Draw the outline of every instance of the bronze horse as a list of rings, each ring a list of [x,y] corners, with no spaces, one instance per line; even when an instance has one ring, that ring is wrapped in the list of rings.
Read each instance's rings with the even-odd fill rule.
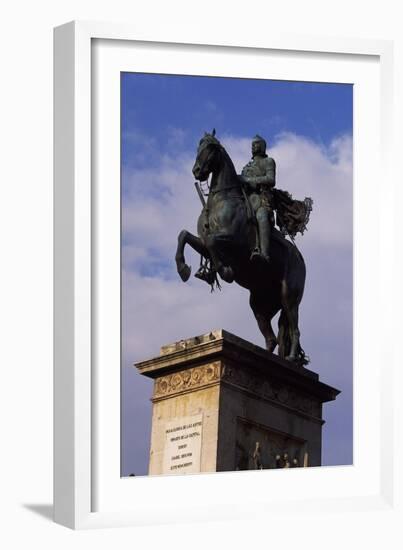
[[[204,262],[196,275],[213,285],[219,275],[221,279],[229,283],[234,281],[250,291],[250,305],[265,340],[267,350],[273,352],[278,344],[278,356],[304,366],[309,361],[300,345],[300,334],[298,326],[298,312],[304,289],[306,270],[304,260],[296,246],[286,239],[274,226],[271,231],[270,260],[268,264],[261,262],[252,262],[250,258],[256,239],[256,230],[242,181],[237,174],[233,163],[225,149],[216,138],[214,130],[212,134],[206,133],[200,141],[195,162],[192,171],[197,181],[204,182],[212,174],[208,198],[199,218],[197,227],[198,237],[185,230],[179,232],[176,258],[177,270],[182,280],[188,281],[192,269],[185,263],[184,246],[188,244],[201,255]],[[278,337],[274,334],[271,323],[272,319],[280,311]]]

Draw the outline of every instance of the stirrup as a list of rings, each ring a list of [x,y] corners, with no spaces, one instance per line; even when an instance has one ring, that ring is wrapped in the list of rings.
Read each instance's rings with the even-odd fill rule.
[[[197,272],[196,272],[194,276],[199,279],[202,280],[211,285],[214,283],[215,279],[215,271],[206,269],[207,268],[202,267],[201,266]]]

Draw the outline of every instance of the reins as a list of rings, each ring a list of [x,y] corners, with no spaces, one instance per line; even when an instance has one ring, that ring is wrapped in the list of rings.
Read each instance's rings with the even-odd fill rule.
[[[209,193],[210,193],[213,195],[215,195],[221,192],[228,191],[234,189],[238,189],[241,187],[238,185],[232,185],[234,186],[225,187],[221,189],[217,189],[217,190],[210,189]],[[239,197],[233,197],[236,198],[244,198],[240,195]]]

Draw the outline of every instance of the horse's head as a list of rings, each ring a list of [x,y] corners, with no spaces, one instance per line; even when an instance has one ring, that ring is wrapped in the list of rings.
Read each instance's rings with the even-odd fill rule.
[[[201,139],[198,146],[196,159],[192,171],[195,178],[199,181],[203,181],[207,180],[209,175],[217,166],[217,162],[219,158],[222,148],[220,143],[215,136],[215,129],[211,134],[207,133]]]

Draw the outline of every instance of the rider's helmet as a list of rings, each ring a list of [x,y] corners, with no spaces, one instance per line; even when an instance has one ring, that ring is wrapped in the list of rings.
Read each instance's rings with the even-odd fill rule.
[[[252,150],[254,154],[259,153],[257,154],[265,155],[266,153],[266,149],[267,145],[265,140],[261,136],[257,135],[253,138],[252,143]]]

